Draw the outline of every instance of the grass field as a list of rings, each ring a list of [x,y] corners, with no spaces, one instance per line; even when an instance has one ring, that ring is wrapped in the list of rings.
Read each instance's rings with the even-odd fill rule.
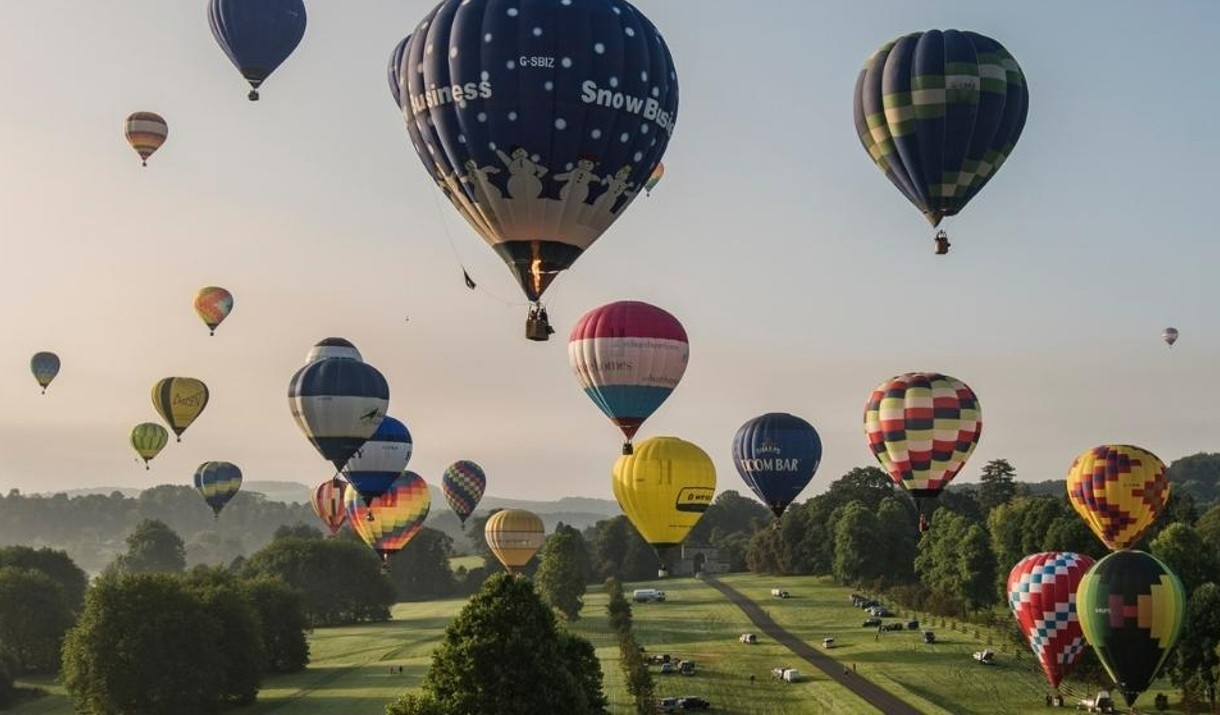
[[[813,577],[768,578],[739,573],[721,579],[762,605],[776,622],[812,644],[833,636],[838,646],[827,653],[926,713],[1047,713],[1043,699],[1048,687],[1027,650],[1018,661],[1013,648],[1002,650],[996,642],[997,664],[989,667],[975,663],[970,654],[986,645],[986,628],[975,639],[973,627],[955,630],[933,623],[938,642],[925,647],[917,630],[883,634],[859,626],[866,614],[849,604],[847,589]],[[712,702],[713,712],[746,715],[877,712],[850,692],[760,633],[758,645],[744,646],[736,639],[741,632],[756,632],[743,614],[707,585],[689,578],[627,585],[627,590],[651,586],[667,591],[667,602],[633,605],[636,637],[648,651],[696,661],[696,676],[655,675],[658,696],[698,695]],[[395,605],[391,623],[320,629],[310,635],[312,664],[302,673],[266,678],[257,703],[236,711],[244,715],[383,714],[385,705],[418,685],[429,664],[431,652],[465,599]],[[582,618],[571,627],[597,646],[613,715],[630,715],[632,710],[619,667],[618,649],[605,617],[606,594],[591,586]],[[48,689],[49,695],[9,711],[18,715],[74,715],[69,698],[53,680],[25,682]],[[790,685],[770,678],[770,669],[779,665],[798,668],[807,679]],[[1079,696],[1090,695],[1093,685],[1070,683],[1075,693],[1061,712],[1069,712]],[[1139,698],[1144,712],[1152,712],[1153,690]],[[773,586],[790,591],[789,600],[770,597]],[[1163,682],[1175,713],[1176,694]]]

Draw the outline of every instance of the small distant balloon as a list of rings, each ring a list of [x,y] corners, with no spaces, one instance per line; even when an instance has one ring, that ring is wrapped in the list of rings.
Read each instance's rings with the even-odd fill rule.
[[[541,519],[532,512],[518,509],[506,509],[495,513],[487,520],[484,530],[485,539],[493,554],[511,574],[520,574],[545,541],[545,528]]]
[[[242,472],[235,464],[223,461],[208,461],[199,466],[194,476],[194,486],[214,513],[214,518],[218,518],[220,512],[239,490],[242,482]]]
[[[164,144],[168,135],[168,124],[158,113],[140,111],[131,114],[125,121],[124,128],[125,136],[128,142],[141,158],[143,166],[147,166],[147,159]]]
[[[224,288],[215,286],[206,286],[198,290],[194,299],[194,307],[200,318],[209,329],[210,334],[214,335],[215,329],[223,322],[233,309],[234,301],[232,294]]]
[[[205,383],[198,379],[187,377],[169,377],[159,380],[152,388],[152,401],[155,408],[177,437],[177,441],[181,442],[181,435],[203,411],[209,400],[209,391]]]
[[[168,432],[162,425],[152,422],[145,422],[137,425],[133,428],[130,437],[131,445],[143,460],[147,471],[149,461],[156,457],[168,442]]]
[[[42,389],[44,395],[47,388],[60,371],[61,363],[59,358],[54,352],[36,352],[31,359],[31,370],[37,382]]]
[[[477,463],[467,460],[459,460],[446,468],[442,480],[443,495],[463,526],[483,496],[486,485],[486,477],[484,471]]]
[[[665,171],[664,162],[658,162],[658,163],[644,185],[646,195],[650,196],[651,192],[664,176]]]
[[[333,477],[324,481],[315,487],[311,494],[311,506],[319,518],[326,526],[333,536],[337,533],[347,518],[345,499],[347,484],[342,478]]]
[[[303,38],[307,23],[306,10],[302,0],[209,0],[208,19],[214,39],[252,87],[247,99],[256,102],[259,98],[258,88],[293,52]]]
[[[1162,334],[1162,338],[1171,348],[1179,337],[1179,331],[1173,327],[1167,327]]]

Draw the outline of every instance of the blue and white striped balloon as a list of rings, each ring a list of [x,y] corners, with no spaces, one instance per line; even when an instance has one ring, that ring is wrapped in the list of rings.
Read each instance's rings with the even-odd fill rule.
[[[412,438],[406,426],[400,421],[387,415],[383,419],[376,431],[347,463],[345,473],[348,481],[367,504],[373,499],[385,493],[406,467],[412,452]]]
[[[327,358],[307,364],[292,377],[288,392],[291,412],[301,430],[322,455],[340,470],[375,432],[385,415],[389,399],[388,384],[380,372],[367,363],[345,358]]]

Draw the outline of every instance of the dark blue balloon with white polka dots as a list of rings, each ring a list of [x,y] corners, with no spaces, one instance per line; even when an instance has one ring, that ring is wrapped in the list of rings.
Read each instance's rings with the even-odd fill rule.
[[[677,76],[669,49],[653,24],[633,6],[621,0],[444,0],[416,27],[404,52],[400,74],[408,130],[421,161],[452,203],[514,271],[527,297],[536,301],[558,273],[568,268],[621,214],[642,189],[664,153],[673,132],[678,106]]]

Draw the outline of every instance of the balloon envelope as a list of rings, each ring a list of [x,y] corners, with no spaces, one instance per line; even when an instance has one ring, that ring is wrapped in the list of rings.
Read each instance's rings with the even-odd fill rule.
[[[689,360],[689,346],[685,329],[675,317],[661,308],[639,301],[617,301],[594,309],[582,316],[572,330],[568,346],[569,364],[586,394],[621,430],[629,442],[644,421],[659,408],[680,382]]]
[[[1164,330],[1162,334],[1162,338],[1168,345],[1172,347],[1179,337],[1179,332],[1176,328],[1170,327]]]
[[[393,484],[407,466],[412,452],[412,438],[407,428],[401,421],[387,415],[382,420],[373,434],[348,461],[344,469],[345,476],[352,487],[366,501],[382,494]]]
[[[445,499],[458,517],[463,526],[467,518],[471,515],[484,494],[486,483],[486,477],[482,468],[474,462],[467,460],[459,460],[446,468],[442,481],[442,488]]]
[[[492,0],[443,0],[416,27],[404,53],[402,102],[410,136],[422,164],[457,210],[510,267],[528,298],[536,302],[556,276],[571,265],[627,209],[666,150],[679,107],[677,77],[669,49],[652,23],[626,0],[536,0],[507,7]]]
[[[168,126],[166,121],[157,113],[140,111],[129,115],[124,124],[124,133],[128,142],[141,158],[143,166],[147,164],[147,159],[163,145],[168,135]]]
[[[221,287],[213,286],[206,286],[198,290],[194,298],[194,307],[200,318],[214,335],[215,330],[231,312],[234,304],[233,296],[229,291]]]
[[[317,485],[311,493],[311,505],[315,513],[326,526],[332,535],[337,533],[347,518],[345,499],[347,484],[344,480],[337,477],[332,477]]]
[[[633,454],[620,456],[613,467],[613,490],[620,507],[645,540],[657,550],[680,545],[713,500],[716,483],[715,467],[706,453],[696,445],[674,437],[653,437],[636,446]]]
[[[367,503],[352,489],[347,490],[344,495],[348,520],[358,535],[386,561],[389,555],[402,549],[420,530],[430,510],[431,498],[428,486],[421,476],[409,470],[401,473],[388,490]]]
[[[484,528],[485,539],[493,554],[511,574],[520,573],[539,549],[545,540],[545,528],[541,519],[530,511],[516,509],[507,509],[494,513],[487,521]]]
[[[809,483],[816,472],[822,456],[822,443],[816,430],[802,418],[787,413],[768,413],[747,421],[735,434],[732,445],[733,462],[740,476],[750,488],[778,517]]]
[[[1008,604],[1052,688],[1057,689],[1061,681],[1072,669],[1084,651],[1086,644],[1077,613],[1076,590],[1084,573],[1095,563],[1090,556],[1069,552],[1044,552],[1026,556],[1012,568],[1007,580]]]
[[[150,422],[146,422],[136,425],[132,430],[130,436],[131,445],[143,460],[147,468],[149,461],[157,456],[168,442],[168,432],[161,424]]]
[[[317,342],[306,355],[306,363],[311,363],[328,358],[338,358],[349,359],[361,362],[363,357],[353,344],[344,338],[330,337]]]
[[[32,357],[30,363],[31,371],[44,394],[46,389],[60,371],[61,363],[59,358],[54,352],[36,352]]]
[[[1015,59],[995,40],[973,32],[955,30],[914,32],[887,43],[870,56],[858,77],[854,97],[854,119],[858,137],[870,157],[897,188],[936,227],[944,217],[956,215],[987,184],[1014,149],[1026,121],[1029,99],[1025,78]]]
[[[1066,484],[1069,499],[1076,511],[1110,550],[1129,548],[1135,545],[1160,514],[1169,496],[1170,486],[1164,465],[1158,457],[1144,449],[1129,445],[1102,445],[1086,451],[1077,457],[1068,473]]]
[[[242,472],[235,464],[223,461],[210,461],[200,465],[194,474],[194,486],[214,512],[214,516],[218,517],[220,512],[239,490],[242,482]]]
[[[865,405],[864,426],[870,449],[894,482],[917,498],[936,497],[961,469],[977,445],[982,430],[981,411],[977,397],[966,384],[955,378],[937,373],[907,373],[883,382],[874,389]]]
[[[1110,554],[1098,561],[1082,578],[1076,593],[1077,610],[1084,635],[1130,707],[1157,675],[1180,635],[1186,614],[1186,594],[1177,576],[1161,561],[1143,551],[1121,550]]]
[[[210,0],[208,11],[209,26],[215,39],[230,60],[252,87],[249,99],[257,100],[259,87],[297,47],[303,37],[307,20],[305,7],[302,0]]]
[[[155,408],[181,442],[181,435],[197,418],[208,404],[209,394],[207,386],[198,379],[186,377],[169,377],[159,380],[152,388],[152,401]]]
[[[399,41],[392,51],[389,59],[387,71],[387,79],[390,87],[391,95],[399,109],[402,111],[400,70],[405,52],[406,47],[410,39],[410,35]]]
[[[380,372],[366,363],[344,358],[327,358],[305,365],[291,379],[288,392],[291,412],[301,430],[324,458],[331,461],[339,471],[374,433],[384,417],[389,400],[388,385]]]
[[[658,162],[645,184],[645,193],[650,195],[651,192],[664,176],[665,168],[663,162]]]

